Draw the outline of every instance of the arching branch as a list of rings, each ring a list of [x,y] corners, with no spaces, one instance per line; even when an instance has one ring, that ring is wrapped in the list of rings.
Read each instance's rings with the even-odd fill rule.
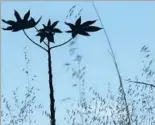
[[[40,45],[38,44],[29,37],[25,31],[24,29],[23,31],[25,35],[31,42],[39,47],[47,52],[47,49],[46,49]]]
[[[53,49],[59,47],[60,47],[70,42],[73,38],[70,38],[70,39],[63,43],[52,47],[49,49]]]

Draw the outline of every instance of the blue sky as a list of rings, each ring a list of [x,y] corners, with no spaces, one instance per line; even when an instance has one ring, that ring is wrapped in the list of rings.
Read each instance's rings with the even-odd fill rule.
[[[121,74],[124,78],[134,77],[140,74],[142,67],[140,51],[141,47],[146,44],[151,49],[153,54],[155,54],[155,16],[155,2],[115,2],[99,1],[95,3],[112,44],[120,70]],[[25,66],[24,55],[24,47],[27,45],[28,56],[30,60],[30,64],[29,66],[31,76],[35,74],[38,76],[35,82],[31,84],[40,89],[37,99],[37,103],[43,103],[44,107],[47,108],[49,104],[48,91],[47,57],[46,53],[38,48],[29,41],[22,32],[11,33],[11,32],[1,31],[2,35],[2,93],[11,101],[11,92],[18,86],[21,88],[21,93],[27,83],[26,77],[22,70]],[[104,96],[106,95],[108,86],[110,82],[114,92],[118,86],[117,75],[111,57],[108,52],[109,48],[103,31],[102,30],[93,34],[89,37],[79,36],[77,40],[78,51],[83,57],[82,63],[87,67],[86,82],[87,87],[91,86]],[[60,20],[58,27],[64,31],[68,29],[68,27],[64,25],[65,18],[69,10],[73,5],[77,5],[77,10],[83,8],[81,16],[83,21],[98,19],[91,2],[68,2],[70,1],[62,2],[44,2],[2,2],[2,19],[10,20],[15,20],[14,13],[15,8],[22,15],[26,13],[30,8],[31,12],[31,16],[37,19],[41,16],[43,16],[38,28],[41,28],[43,23],[46,24],[49,18],[53,21]],[[62,124],[65,110],[70,105],[67,103],[61,103],[61,99],[68,97],[78,99],[78,90],[71,86],[78,81],[72,79],[70,73],[67,73],[64,63],[72,61],[69,52],[69,47],[67,44],[61,48],[56,49],[52,51],[52,61],[54,81],[55,94],[58,124]],[[57,42],[54,44],[58,44],[70,38],[71,36],[67,34],[62,35],[57,35],[56,37]],[[34,40],[38,41],[40,39],[35,37],[35,30],[31,29],[26,31]],[[39,120],[37,125],[41,125],[47,121],[38,114],[34,117],[44,119],[40,121]],[[74,22],[75,18],[71,18],[66,21]],[[101,26],[99,21],[94,25]],[[7,27],[3,22],[1,27]]]

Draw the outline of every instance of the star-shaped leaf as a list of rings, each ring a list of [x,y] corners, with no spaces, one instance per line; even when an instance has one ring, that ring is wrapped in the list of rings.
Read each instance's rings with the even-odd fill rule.
[[[19,14],[16,10],[14,10],[14,14],[16,18],[17,21],[21,21],[22,20]]]
[[[72,36],[73,38],[79,34],[85,36],[90,36],[88,32],[95,32],[101,30],[102,28],[95,26],[90,26],[96,22],[96,20],[91,21],[87,21],[82,24],[81,23],[81,17],[80,17],[76,20],[75,24],[65,22],[65,24],[69,26],[71,30],[65,32],[70,33],[72,33]]]
[[[47,24],[47,26],[43,24],[43,26],[44,28],[38,30],[38,32],[37,36],[40,36],[40,42],[43,42],[44,39],[47,38],[48,42],[53,42],[54,44],[54,37],[55,33],[62,33],[62,31],[60,29],[56,28],[55,28],[58,23],[58,21],[55,22],[51,24],[51,20],[49,20]]]
[[[22,30],[32,28],[36,26],[39,22],[41,20],[41,16],[38,20],[39,21],[35,21],[34,18],[31,17],[29,20],[30,14],[30,9],[24,16],[22,20],[18,12],[15,10],[14,13],[15,17],[17,21],[13,21],[11,20],[5,21],[7,20],[2,19],[2,22],[7,23],[5,24],[11,25],[6,28],[1,28],[4,30],[11,30],[12,32],[16,32]]]
[[[24,16],[24,20],[27,21],[28,21],[28,19],[30,15],[30,9]]]

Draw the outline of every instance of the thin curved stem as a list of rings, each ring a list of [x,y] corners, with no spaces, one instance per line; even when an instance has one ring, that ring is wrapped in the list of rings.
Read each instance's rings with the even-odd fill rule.
[[[48,48],[48,44],[44,41],[43,42]],[[33,27],[38,31],[39,31],[37,27]]]
[[[120,84],[120,86],[122,89],[125,103],[126,107],[127,116],[129,119],[129,125],[131,125],[130,116],[129,110],[127,102],[126,95],[124,89],[122,80],[119,70],[117,62],[115,56],[111,43],[107,33],[104,26],[100,16],[93,1],[90,2],[92,3],[94,10],[95,8],[95,11],[98,17],[102,27],[107,40],[107,42],[108,42],[111,53],[114,63],[118,76]]]
[[[35,26],[34,28],[38,31],[38,28]]]
[[[25,35],[31,42],[39,47],[47,52],[49,51],[43,47],[42,46],[38,44],[29,37],[25,31],[24,29],[23,31]]]
[[[140,84],[148,86],[153,87],[155,88],[155,85],[144,82],[137,81],[127,80],[126,79],[127,82]]]
[[[73,38],[70,38],[70,39],[63,43],[52,47],[51,46],[50,50],[55,48],[60,47],[70,42]]]

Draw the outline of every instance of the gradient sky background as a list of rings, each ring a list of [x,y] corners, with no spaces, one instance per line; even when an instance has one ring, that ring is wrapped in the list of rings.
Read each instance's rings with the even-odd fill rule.
[[[112,44],[120,70],[123,79],[132,78],[139,75],[143,66],[141,62],[143,58],[140,53],[140,50],[143,45],[147,45],[155,56],[155,2],[115,2],[99,1],[95,3]],[[24,48],[27,44],[27,50],[30,61],[29,67],[31,77],[35,74],[38,76],[35,82],[30,83],[41,90],[37,94],[37,103],[40,103],[44,105],[44,109],[48,109],[49,102],[48,93],[49,92],[48,85],[48,80],[47,57],[44,51],[34,45],[24,36],[23,32],[14,32],[16,33],[2,31],[2,93],[11,103],[12,99],[12,92],[16,87],[20,87],[20,92],[22,93],[27,83],[26,76],[21,69],[25,68],[24,53]],[[114,92],[118,86],[118,81],[116,72],[111,57],[108,52],[109,47],[108,46],[103,30],[101,30],[88,37],[79,36],[77,41],[78,51],[83,57],[82,63],[87,67],[86,80],[86,87],[92,87],[104,97],[107,93],[108,83],[110,83]],[[82,21],[93,20],[98,19],[91,2],[59,2],[44,2],[2,2],[2,19],[10,20],[15,20],[14,13],[14,8],[22,15],[26,13],[30,8],[31,12],[31,16],[37,19],[41,16],[43,17],[40,23],[36,27],[41,28],[43,23],[46,24],[49,18],[53,21],[60,20],[58,27],[64,31],[68,29],[68,27],[64,25],[65,18],[69,10],[73,5],[77,5],[77,10],[83,8],[82,16]],[[56,116],[58,125],[64,124],[63,119],[65,115],[65,110],[70,107],[70,103],[62,103],[61,99],[68,97],[73,98],[77,100],[79,97],[78,89],[71,86],[78,82],[72,78],[70,73],[66,72],[66,69],[64,65],[67,62],[72,62],[71,57],[69,54],[69,46],[66,45],[61,48],[56,49],[52,51],[53,69],[54,83],[57,112]],[[43,117],[41,117],[39,110],[35,116],[37,120],[37,125],[41,125],[49,122]],[[70,34],[66,34],[62,35],[57,35],[55,39],[59,42],[54,43],[58,44],[70,38]],[[26,31],[34,40],[38,41],[40,39],[35,37],[35,30],[31,29]],[[74,18],[66,21],[75,22]],[[19,98],[22,99],[24,95],[19,94]],[[101,26],[99,21],[94,25]],[[1,27],[7,27],[3,22]]]

